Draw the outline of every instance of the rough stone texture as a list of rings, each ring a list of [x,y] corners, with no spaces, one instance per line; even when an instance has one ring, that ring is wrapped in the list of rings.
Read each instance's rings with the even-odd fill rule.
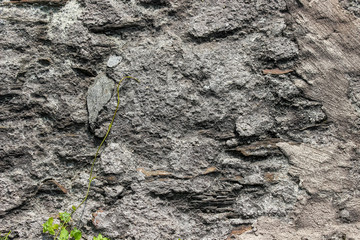
[[[114,83],[129,74],[142,82],[125,81],[120,90],[120,107],[111,132],[95,167],[96,177],[84,209],[75,214],[76,225],[83,230],[85,240],[98,233],[114,239],[257,239],[360,239],[360,166],[359,162],[360,90],[359,2],[355,1],[259,0],[220,1],[160,0],[97,0],[37,1],[3,2],[0,8],[0,105],[0,133],[0,233],[12,230],[11,239],[45,239],[41,225],[47,219],[81,201],[86,188],[90,166],[98,145],[106,132],[117,103]]]
[[[353,13],[355,16],[360,17],[360,2],[357,0],[339,0],[339,2],[343,8],[344,7],[347,10]]]

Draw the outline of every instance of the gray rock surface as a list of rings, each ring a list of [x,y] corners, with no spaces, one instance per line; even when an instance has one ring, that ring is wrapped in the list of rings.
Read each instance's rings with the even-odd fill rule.
[[[257,0],[222,1],[158,0],[111,0],[23,1],[18,3],[1,2],[0,11],[0,134],[0,234],[12,230],[11,239],[46,239],[41,226],[48,218],[79,203],[84,196],[92,160],[116,109],[117,99],[114,83],[129,75],[138,78],[140,82],[125,80],[120,89],[120,106],[111,131],[95,165],[96,178],[93,182],[89,198],[84,207],[74,215],[75,224],[83,231],[86,240],[99,233],[112,239],[184,239],[188,240],[261,239],[357,239],[360,234],[360,199],[359,128],[360,124],[359,83],[359,20],[356,10],[360,5],[355,1]]]
[[[91,127],[93,127],[99,114],[99,113],[103,108],[109,101],[111,99],[114,87],[114,82],[110,79],[103,73],[97,76],[94,81],[94,83],[91,87],[90,85],[87,96],[87,104],[89,123]]]

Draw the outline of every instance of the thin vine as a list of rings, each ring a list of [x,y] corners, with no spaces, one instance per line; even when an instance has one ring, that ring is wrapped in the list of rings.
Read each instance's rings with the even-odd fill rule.
[[[120,96],[119,92],[121,83],[126,79],[133,79],[139,82],[139,80],[133,77],[129,76],[124,76],[119,82],[117,86],[117,105],[110,124],[109,125],[107,132],[105,136],[99,146],[97,150],[93,161],[92,162],[88,183],[87,190],[84,198],[81,203],[77,206],[72,206],[72,209],[70,213],[67,212],[59,213],[60,224],[53,224],[53,219],[51,216],[43,225],[43,231],[44,233],[48,232],[50,235],[54,235],[54,240],[67,240],[69,239],[80,240],[82,235],[81,231],[74,227],[70,233],[66,229],[71,221],[72,216],[86,201],[89,195],[90,190],[92,181],[97,177],[93,177],[93,173],[95,164],[100,150],[105,141],[109,134],[116,116],[120,103]],[[104,237],[100,234],[92,239],[96,240],[110,240]]]
[[[4,237],[0,237],[0,240],[8,240],[8,238],[11,233],[11,231],[9,231]]]

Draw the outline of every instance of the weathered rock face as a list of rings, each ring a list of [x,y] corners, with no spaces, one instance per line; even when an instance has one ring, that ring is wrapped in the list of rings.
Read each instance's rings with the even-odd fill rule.
[[[360,55],[358,2],[354,1],[258,0],[219,1],[149,0],[115,1],[111,0],[23,1],[28,3],[4,3],[0,8],[0,61],[1,91],[0,136],[2,144],[0,150],[0,232],[12,230],[11,239],[39,239],[43,238],[41,225],[48,218],[80,202],[84,196],[91,164],[98,145],[106,133],[117,103],[116,84],[123,76],[130,75],[139,79],[141,84],[128,78],[120,88],[120,107],[110,134],[95,167],[96,176],[85,208],[74,215],[75,223],[83,230],[86,240],[99,232],[112,239],[330,239],[357,239],[360,234],[360,188],[359,139]]]

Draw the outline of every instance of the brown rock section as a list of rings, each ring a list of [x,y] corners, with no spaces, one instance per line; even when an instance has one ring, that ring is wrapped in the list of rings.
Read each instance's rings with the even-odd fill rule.
[[[297,41],[300,52],[300,60],[295,72],[308,84],[298,84],[307,96],[322,103],[329,121],[334,123],[334,129],[330,130],[336,134],[337,140],[330,140],[320,145],[305,143],[298,145],[291,145],[287,143],[278,143],[277,145],[289,158],[290,167],[289,174],[298,179],[301,187],[307,192],[306,198],[298,198],[298,202],[292,216],[293,222],[287,223],[278,219],[266,217],[259,218],[252,232],[246,232],[235,239],[254,240],[277,239],[348,239],[359,239],[360,234],[359,211],[354,209],[359,208],[359,178],[358,173],[354,173],[353,168],[359,161],[358,149],[359,139],[359,127],[358,123],[359,115],[357,103],[357,84],[360,74],[360,19],[344,9],[337,0],[323,1],[319,0],[315,1],[297,0],[298,1],[288,1],[289,19],[298,32]]]
[[[283,70],[276,68],[274,69],[265,69],[262,71],[264,75],[265,74],[273,74],[277,75],[289,73],[294,71],[290,69],[287,69]]]
[[[331,120],[335,120],[342,132],[344,130],[352,132],[354,129],[354,122],[358,117],[352,104],[348,96],[350,90],[350,78],[357,76],[359,78],[360,68],[360,20],[353,15],[342,8],[337,0],[323,1],[310,1],[300,0],[290,4],[289,5],[290,20],[294,21],[295,27],[299,29],[299,35],[297,41],[301,50],[301,60],[296,70],[309,84],[303,89],[308,96],[322,102],[327,113]]]

